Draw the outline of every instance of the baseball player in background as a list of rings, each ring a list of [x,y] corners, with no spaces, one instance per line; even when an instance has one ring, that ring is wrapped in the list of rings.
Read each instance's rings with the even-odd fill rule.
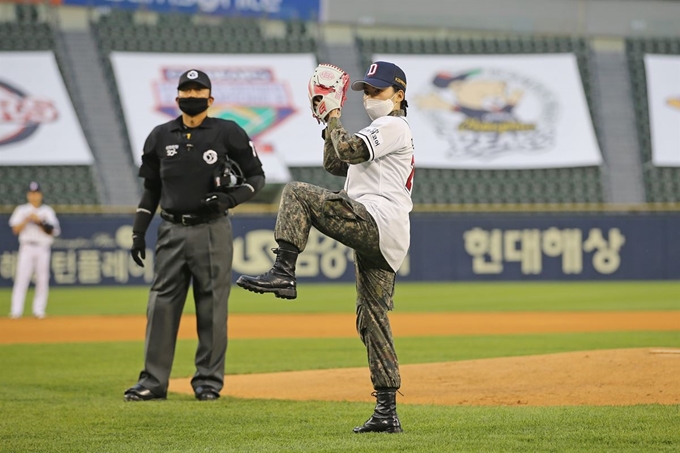
[[[388,314],[393,307],[393,295],[396,273],[406,256],[410,241],[410,227],[409,214],[412,209],[411,194],[414,170],[413,142],[410,126],[406,119],[406,78],[404,72],[393,63],[380,61],[371,64],[363,80],[354,82],[351,88],[364,93],[364,107],[373,123],[351,136],[343,127],[340,117],[349,78],[345,72],[331,65],[319,65],[309,83],[310,105],[315,117],[328,125],[322,133],[324,140],[323,167],[333,175],[346,176],[344,190],[336,192],[302,182],[288,183],[283,191],[275,228],[275,238],[279,247],[275,249],[276,259],[272,269],[259,276],[242,276],[236,281],[239,286],[257,293],[273,293],[279,298],[293,299],[297,296],[295,269],[298,254],[305,249],[311,227],[353,249],[355,253],[357,298],[356,302],[357,330],[366,348],[376,404],[373,416],[362,425],[354,428],[355,433],[379,432],[398,433],[403,431],[396,410],[396,393],[402,384]]]
[[[53,209],[46,205],[42,204],[43,196],[40,186],[37,182],[30,182],[27,194],[28,203],[17,206],[10,217],[9,224],[14,234],[18,235],[19,245],[16,274],[12,293],[10,318],[19,318],[23,315],[26,293],[31,279],[35,274],[35,291],[32,309],[34,317],[41,319],[45,317],[48,296],[50,275],[49,271],[51,248],[54,237],[60,234],[59,222]]]

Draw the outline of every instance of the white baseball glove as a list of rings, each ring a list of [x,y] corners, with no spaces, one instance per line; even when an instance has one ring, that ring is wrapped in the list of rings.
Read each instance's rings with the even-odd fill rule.
[[[308,95],[313,116],[320,122],[326,122],[326,118],[329,112],[335,109],[341,109],[346,99],[346,94],[349,83],[349,75],[339,67],[329,64],[319,64],[315,70],[309,81],[308,88]]]

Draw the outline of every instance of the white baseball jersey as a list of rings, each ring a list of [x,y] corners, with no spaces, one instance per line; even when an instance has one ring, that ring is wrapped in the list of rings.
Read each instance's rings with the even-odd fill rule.
[[[34,245],[41,245],[50,246],[53,242],[53,237],[60,235],[60,226],[54,210],[50,207],[44,204],[36,208],[29,203],[16,207],[10,218],[9,223],[10,227],[17,226],[26,220],[31,214],[35,213],[41,221],[46,222],[54,226],[53,235],[46,234],[40,226],[32,222],[28,223],[19,234],[19,241],[21,244],[26,243],[30,243]]]
[[[367,127],[356,133],[366,144],[370,153],[369,161],[349,166],[345,186],[345,190],[351,198],[363,204],[376,221],[380,237],[380,249],[387,262],[395,272],[399,269],[408,251],[410,240],[410,225],[409,214],[413,207],[411,193],[414,168],[414,153],[413,140],[410,126],[405,117],[387,116],[378,118]]]

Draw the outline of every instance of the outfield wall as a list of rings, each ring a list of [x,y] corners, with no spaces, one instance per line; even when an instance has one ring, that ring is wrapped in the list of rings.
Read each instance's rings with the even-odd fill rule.
[[[412,240],[409,255],[399,272],[401,280],[419,281],[568,280],[650,280],[680,279],[680,213],[600,214],[576,213],[552,214],[429,214],[412,214]],[[131,245],[131,215],[61,215],[62,236],[55,240],[51,260],[51,285],[148,285],[153,278],[153,253],[148,249],[145,269],[137,267],[130,258],[128,250]],[[272,262],[274,215],[240,215],[232,218],[235,239],[234,278],[241,274],[258,274],[267,270]],[[301,281],[353,281],[352,251],[312,230],[308,246],[298,261],[298,276]],[[0,215],[0,286],[11,286],[16,268],[18,241],[9,228],[7,215]],[[156,239],[156,228],[160,221],[157,216],[147,235],[147,246],[152,250]]]

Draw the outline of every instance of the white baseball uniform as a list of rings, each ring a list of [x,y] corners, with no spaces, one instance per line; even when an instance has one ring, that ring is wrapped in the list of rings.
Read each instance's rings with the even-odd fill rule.
[[[45,316],[49,287],[49,272],[51,249],[54,236],[60,235],[60,226],[54,210],[46,205],[42,205],[37,208],[28,203],[16,207],[9,221],[10,227],[14,227],[23,223],[31,214],[35,214],[42,222],[46,222],[54,227],[52,234],[47,234],[38,224],[31,222],[27,223],[19,234],[19,248],[16,273],[12,295],[10,317],[17,318],[23,315],[25,297],[31,278],[35,273],[35,291],[32,310],[34,316],[41,318]]]
[[[349,197],[363,204],[375,220],[379,230],[380,240],[380,249],[385,259],[395,272],[399,269],[408,251],[410,240],[410,225],[409,214],[413,207],[411,193],[414,168],[414,153],[413,140],[410,125],[405,117],[393,116],[385,116],[376,119],[368,126],[355,134],[364,141],[370,152],[369,161],[358,164],[350,165],[345,183],[345,190]]]

